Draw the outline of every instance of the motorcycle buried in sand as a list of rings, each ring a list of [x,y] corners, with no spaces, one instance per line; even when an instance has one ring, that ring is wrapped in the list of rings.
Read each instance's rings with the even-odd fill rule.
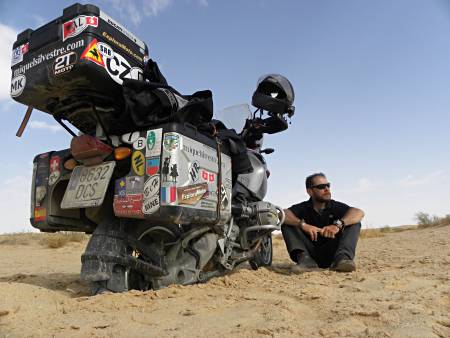
[[[275,150],[261,148],[263,135],[281,132],[288,128],[287,118],[294,114],[294,91],[289,81],[281,75],[271,74],[259,78],[251,103],[257,108],[252,114],[246,104],[223,110],[224,120],[237,117],[243,127],[239,134],[220,121],[212,119],[212,100],[207,90],[185,97],[169,86],[153,61],[147,58],[147,46],[118,23],[95,6],[76,4],[65,9],[62,17],[34,31],[29,29],[20,34],[13,48],[13,74],[11,94],[17,101],[51,114],[73,137],[70,148],[37,155],[34,160],[31,203],[31,224],[42,231],[81,231],[92,234],[82,257],[81,279],[92,283],[92,292],[159,289],[174,283],[185,285],[204,281],[232,270],[240,264],[248,261],[253,269],[272,264],[272,231],[279,230],[285,216],[281,208],[264,200],[267,189],[268,169],[263,156]],[[62,120],[68,121],[80,131],[77,136]],[[120,47],[125,45],[133,52],[123,57]],[[72,51],[58,56],[51,51]],[[63,42],[78,36],[78,42]],[[52,30],[61,34],[48,37]],[[106,37],[115,37],[116,44]],[[40,54],[47,58],[36,58]],[[71,30],[71,24],[78,28]]]

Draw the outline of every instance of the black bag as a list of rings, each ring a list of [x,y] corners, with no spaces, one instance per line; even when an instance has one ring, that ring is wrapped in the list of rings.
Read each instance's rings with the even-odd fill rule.
[[[150,127],[161,123],[176,122],[182,123],[187,122],[195,126],[209,122],[213,115],[213,109],[212,92],[208,90],[200,91],[188,96],[182,95],[176,90],[164,83],[165,80],[161,73],[163,82],[152,82],[127,79],[123,81],[123,94],[125,102],[125,115],[130,116],[133,122],[138,129]],[[156,77],[150,78],[157,79]]]

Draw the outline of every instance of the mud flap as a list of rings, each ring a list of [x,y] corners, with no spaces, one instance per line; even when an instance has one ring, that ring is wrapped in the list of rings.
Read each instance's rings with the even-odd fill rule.
[[[81,274],[81,279],[90,282],[106,281],[113,277],[113,271],[116,264],[115,259],[120,259],[121,257],[125,257],[127,248],[126,245],[126,234],[122,231],[120,231],[120,221],[117,219],[111,218],[101,222],[93,233],[84,253],[81,258],[82,263]]]
[[[161,276],[167,273],[162,267],[134,258],[130,252],[133,241],[123,229],[119,219],[115,218],[110,218],[101,222],[94,232],[81,259],[82,263],[81,274],[81,279],[88,282],[100,282],[105,281],[106,289],[116,292],[126,291],[128,289],[127,272],[131,269],[150,276]]]

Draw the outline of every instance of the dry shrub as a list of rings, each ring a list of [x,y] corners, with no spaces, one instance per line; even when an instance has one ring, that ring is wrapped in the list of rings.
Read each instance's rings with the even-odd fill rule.
[[[361,238],[369,238],[384,237],[387,231],[383,231],[382,229],[375,228],[377,229],[365,229],[361,230],[360,237]]]
[[[64,246],[70,242],[75,242],[79,243],[84,241],[88,237],[84,233],[74,232],[59,232],[57,233],[46,233],[42,235],[41,243],[46,246],[50,248],[59,248]]]
[[[450,225],[450,214],[447,214],[447,215],[443,217],[439,217],[435,215],[430,215],[426,213],[422,212],[417,212],[419,213],[416,213],[415,217],[418,223],[418,227],[420,228],[424,228],[440,226]]]
[[[23,233],[15,233],[0,235],[0,244],[5,245],[29,245],[33,242],[39,241],[38,240],[43,236],[39,233],[34,233],[30,232],[26,233],[25,232]]]

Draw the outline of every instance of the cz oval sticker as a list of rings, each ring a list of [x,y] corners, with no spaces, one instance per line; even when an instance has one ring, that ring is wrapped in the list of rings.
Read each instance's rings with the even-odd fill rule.
[[[141,151],[134,151],[132,155],[132,167],[135,174],[139,176],[143,176],[145,172],[145,157]]]

